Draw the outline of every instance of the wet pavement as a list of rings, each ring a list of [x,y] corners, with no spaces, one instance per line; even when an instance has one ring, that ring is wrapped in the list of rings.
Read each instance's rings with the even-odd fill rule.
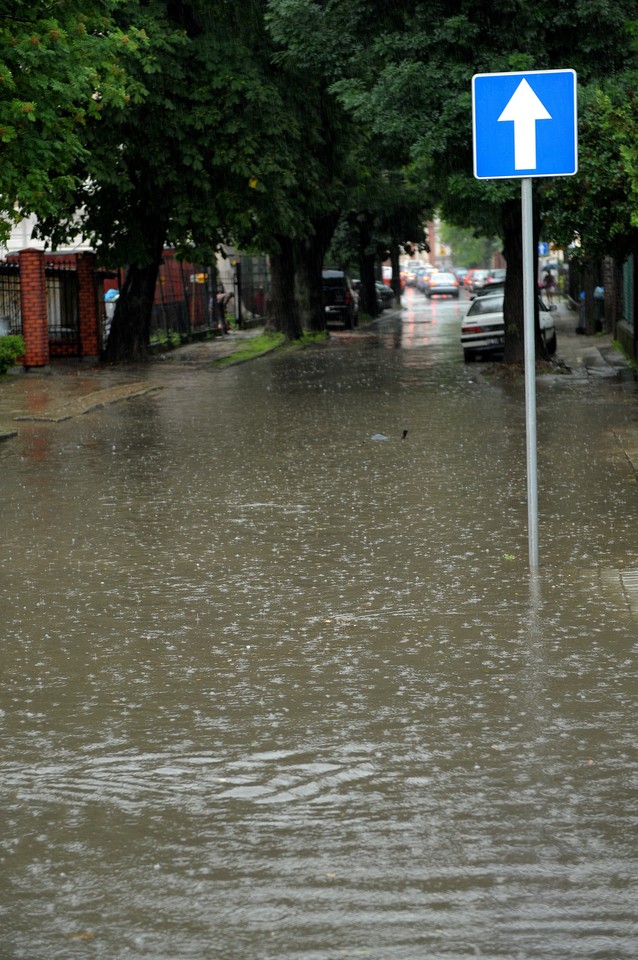
[[[458,337],[463,304],[426,301],[411,291],[400,315],[354,332],[336,331],[329,344],[224,369],[210,369],[213,343],[135,369],[69,370],[0,382],[0,420],[17,432],[0,445],[4,500],[0,602],[4,636],[0,708],[0,955],[8,960],[130,960],[248,960],[441,960],[479,957],[508,960],[623,960],[635,956],[637,843],[635,702],[637,689],[638,488],[634,456],[638,406],[635,375],[605,337],[576,338],[574,314],[557,313],[559,355],[572,371],[538,376],[540,574],[527,574],[523,381],[497,375],[490,363],[464,364]]]

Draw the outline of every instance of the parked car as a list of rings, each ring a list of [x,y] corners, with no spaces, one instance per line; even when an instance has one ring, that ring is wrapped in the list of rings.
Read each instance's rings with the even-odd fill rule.
[[[453,273],[443,272],[438,272],[431,275],[428,285],[424,292],[427,298],[431,298],[435,296],[450,296],[458,299],[459,295],[459,281]]]
[[[438,273],[438,268],[428,263],[423,270],[418,271],[416,281],[416,285],[418,289],[425,293],[428,289],[430,284],[430,280],[432,276]]]
[[[394,306],[395,300],[394,291],[384,283],[379,282],[377,281],[375,285],[377,294],[377,299],[381,310]]]
[[[429,284],[429,280],[431,273],[430,269],[425,268],[421,268],[417,271],[415,281],[415,285],[420,291],[424,292]]]
[[[499,352],[503,350],[505,341],[503,307],[504,293],[497,292],[477,297],[472,303],[461,325],[461,342],[466,362],[480,354]],[[552,355],[556,350],[557,344],[555,327],[551,310],[539,299],[539,317],[541,336],[548,354]]]
[[[464,281],[464,287],[472,293],[475,293],[482,288],[489,273],[488,269],[473,269],[468,272]]]
[[[504,290],[505,284],[505,279],[499,280],[494,279],[490,284],[481,286],[475,293],[471,294],[471,298],[479,297],[505,291]]]
[[[484,290],[496,285],[503,285],[505,282],[506,272],[506,268],[496,268],[488,271],[488,274],[483,283],[482,289]]]
[[[351,280],[345,272],[337,269],[323,269],[322,274],[322,284],[324,308],[327,319],[335,319],[343,322],[347,329],[351,329],[357,325],[358,319],[358,298],[353,288]]]
[[[477,272],[477,268],[469,268],[466,272],[465,276],[463,279],[463,284],[464,288],[470,291],[471,287],[472,276]]]
[[[405,283],[409,286],[414,286],[416,282],[416,271],[421,268],[423,268],[427,265],[421,260],[413,260],[407,262],[404,266]]]

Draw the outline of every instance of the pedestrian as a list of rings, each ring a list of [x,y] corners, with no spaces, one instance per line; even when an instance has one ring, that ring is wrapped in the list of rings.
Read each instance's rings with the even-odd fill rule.
[[[585,290],[582,290],[579,295],[579,320],[575,330],[576,333],[583,335],[586,333],[586,294]]]
[[[547,270],[543,282],[543,286],[549,306],[553,303],[553,299],[555,283],[554,278],[551,271]]]
[[[218,292],[216,297],[217,307],[221,323],[222,332],[225,334],[229,332],[230,328],[229,324],[226,318],[226,309],[230,301],[233,297],[233,292],[225,293],[222,283],[221,288]]]
[[[596,332],[601,332],[603,328],[604,312],[604,287],[599,284],[594,288],[593,295],[595,315],[595,326]]]

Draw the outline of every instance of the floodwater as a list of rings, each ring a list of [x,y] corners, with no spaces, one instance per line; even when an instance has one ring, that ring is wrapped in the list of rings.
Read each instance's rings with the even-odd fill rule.
[[[550,378],[537,394],[541,574],[530,580],[528,568],[523,385],[492,379],[485,364],[464,365],[458,340],[460,307],[409,292],[401,321],[381,323],[380,333],[336,337],[330,345],[214,371],[153,364],[160,391],[60,423],[25,423],[0,449],[3,497],[0,803],[0,956],[5,960],[66,960],[70,958],[180,960],[442,960],[480,957],[534,960],[623,960],[638,955],[636,662],[638,630],[618,577],[638,566],[638,484],[615,434],[636,420],[635,384]]]

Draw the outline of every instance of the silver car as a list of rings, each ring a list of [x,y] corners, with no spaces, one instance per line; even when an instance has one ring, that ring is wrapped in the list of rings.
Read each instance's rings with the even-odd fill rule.
[[[472,303],[462,323],[461,330],[461,343],[463,347],[465,360],[470,361],[480,354],[503,351],[505,338],[504,331],[503,300],[504,296],[502,292],[477,297]],[[541,334],[548,354],[552,355],[556,350],[556,333],[552,313],[546,305],[539,298],[539,315]]]

